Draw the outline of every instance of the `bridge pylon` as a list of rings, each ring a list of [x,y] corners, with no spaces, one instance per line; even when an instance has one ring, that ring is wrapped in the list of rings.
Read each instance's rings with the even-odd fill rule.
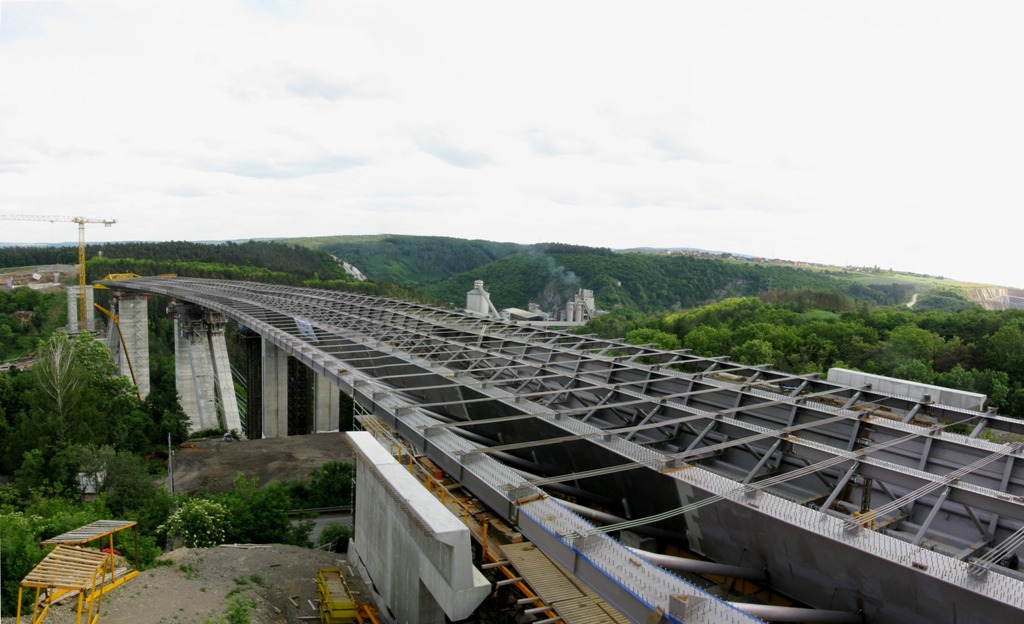
[[[188,417],[190,431],[222,428],[243,433],[224,334],[225,320],[221,313],[192,304],[173,303],[168,310],[174,320],[176,388],[181,406]]]
[[[126,291],[117,291],[112,304],[120,330],[114,327],[114,320],[110,321],[107,342],[119,371],[120,375],[133,379],[137,386],[141,398],[147,397],[151,389],[150,378],[149,353],[148,295]]]

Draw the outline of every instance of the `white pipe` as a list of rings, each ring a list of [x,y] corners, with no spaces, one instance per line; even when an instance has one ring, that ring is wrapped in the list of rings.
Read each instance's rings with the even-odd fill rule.
[[[606,524],[615,524],[627,521],[627,519],[603,512],[598,511],[588,507],[566,501],[562,499],[557,499],[558,503],[577,513],[585,518]],[[645,526],[639,526],[634,528],[635,532],[646,534],[655,537],[660,537],[671,541],[685,540],[685,535],[672,531],[655,527]]]
[[[821,624],[863,624],[864,620],[860,614],[852,612],[822,610],[747,603],[729,602],[731,606],[761,619],[773,622],[799,622]]]
[[[760,581],[767,580],[766,574],[762,570],[673,556],[650,552],[633,548],[628,549],[651,563],[670,570],[677,570],[701,574],[708,574]]]

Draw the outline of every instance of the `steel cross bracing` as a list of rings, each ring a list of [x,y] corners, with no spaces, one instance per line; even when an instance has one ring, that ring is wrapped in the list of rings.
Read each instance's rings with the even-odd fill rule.
[[[1018,432],[1021,424],[1001,417],[915,401],[732,362],[494,321],[423,305],[352,294],[225,281],[151,278],[115,286],[170,295],[221,311],[246,324],[345,386],[344,372],[356,371],[374,390],[409,402],[434,419],[422,435],[452,430],[484,445],[460,450],[460,463],[490,453],[533,475],[532,483],[561,484],[633,519],[656,518],[688,506],[661,493],[650,502],[623,485],[640,471],[685,483],[679,491],[698,484],[704,499],[730,500],[750,508],[754,497],[759,515],[785,503],[816,519],[804,529],[834,538],[837,525],[846,544],[874,554],[877,540],[890,540],[946,558],[943,565],[902,564],[924,574],[988,552],[991,547],[1011,543],[1024,523],[1024,474],[1017,449],[977,439],[981,426],[968,437],[914,424],[920,422],[982,423],[995,431]],[[693,549],[728,563],[735,552],[700,536],[692,508],[660,524],[688,534]],[[1020,582],[1015,573],[998,566],[985,566],[1004,573],[971,590],[985,594],[1001,582]],[[799,587],[783,586],[785,592],[799,594]]]

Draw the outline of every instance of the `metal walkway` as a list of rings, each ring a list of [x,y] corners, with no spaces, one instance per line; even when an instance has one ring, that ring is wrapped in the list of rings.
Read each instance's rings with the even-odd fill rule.
[[[644,621],[653,609],[661,609],[678,621],[747,621],[751,618],[650,565],[634,566],[623,548],[604,534],[625,531],[674,535],[695,552],[722,563],[765,569],[774,589],[817,608],[861,613],[867,622],[1008,621],[1024,615],[1024,581],[1013,568],[1024,528],[1024,474],[1020,447],[981,438],[1024,434],[1024,422],[970,411],[735,363],[479,318],[454,311],[355,294],[238,282],[176,278],[150,278],[106,284],[111,287],[161,294],[216,310],[244,324],[353,396],[359,407],[380,417],[493,508],[512,520],[553,558],[574,571],[633,621]],[[597,528],[544,494],[571,496],[623,519]],[[950,422],[968,434],[949,433]],[[701,597],[680,604],[676,596]]]
[[[568,574],[549,559],[532,543],[501,545],[501,551],[508,560],[538,594],[545,604],[550,606],[562,619],[565,624],[627,624],[625,620],[587,587]]]

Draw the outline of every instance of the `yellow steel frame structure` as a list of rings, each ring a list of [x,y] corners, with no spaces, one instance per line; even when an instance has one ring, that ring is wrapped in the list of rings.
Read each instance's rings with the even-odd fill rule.
[[[135,521],[100,520],[93,523],[68,532],[40,543],[40,546],[72,545],[81,546],[103,539],[107,540],[105,545],[109,551],[105,553],[106,561],[104,573],[104,583],[98,590],[101,595],[138,576],[138,527]],[[114,537],[116,533],[134,528],[134,569],[119,578],[115,578],[115,568]],[[105,580],[109,572],[109,581]]]
[[[31,623],[37,624],[45,619],[53,605],[76,591],[78,596],[75,624],[82,624],[83,607],[86,615],[85,624],[95,624],[99,618],[102,593],[100,587],[105,576],[104,569],[109,556],[105,553],[69,545],[59,545],[40,562],[20,584],[16,612],[16,623],[21,624],[21,611],[23,591],[27,588],[35,588],[35,598]],[[40,602],[40,594],[44,589],[46,593]]]
[[[37,624],[45,618],[53,604],[77,591],[79,595],[76,624],[82,624],[83,607],[87,606],[85,624],[95,624],[99,617],[99,605],[103,595],[138,575],[138,527],[135,521],[101,520],[39,543],[41,547],[56,546],[21,583],[19,589],[16,624],[21,624],[21,601],[24,588],[36,588],[36,597],[31,624]],[[116,573],[114,539],[116,533],[134,528],[134,569],[119,577]],[[99,540],[109,551],[103,552],[81,547]],[[46,590],[41,603],[39,593]],[[93,611],[94,602],[96,607],[95,615]]]

